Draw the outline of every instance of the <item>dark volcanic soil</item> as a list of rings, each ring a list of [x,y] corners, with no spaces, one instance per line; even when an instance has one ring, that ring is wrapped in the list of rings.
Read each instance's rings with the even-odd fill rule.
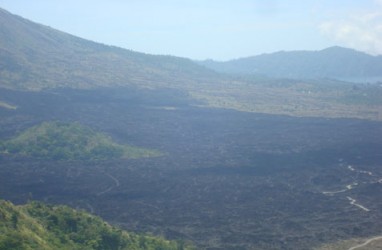
[[[19,203],[34,199],[55,203],[63,203],[87,210],[127,229],[164,235],[168,238],[190,240],[202,248],[211,249],[276,249],[308,249],[330,241],[378,234],[382,225],[382,183],[378,182],[382,177],[382,123],[351,119],[300,118],[240,112],[229,110],[201,108],[182,92],[166,89],[153,91],[130,88],[114,90],[59,90],[36,93],[1,90],[0,96],[2,100],[18,106],[17,110],[0,109],[0,139],[4,140],[31,126],[47,120],[77,121],[109,135],[118,142],[161,150],[166,155],[158,158],[131,160],[127,159],[102,162],[84,162],[46,161],[2,154],[0,158],[0,197]],[[341,190],[356,182],[353,188],[329,196],[323,192]],[[351,204],[347,197],[351,197],[370,211],[365,211]],[[357,170],[350,171],[349,165]]]

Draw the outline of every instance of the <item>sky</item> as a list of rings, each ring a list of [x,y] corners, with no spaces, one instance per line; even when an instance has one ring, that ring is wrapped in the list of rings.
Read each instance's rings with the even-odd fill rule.
[[[359,50],[374,55],[382,55],[382,0],[101,0],[0,0],[0,7],[28,19],[86,39],[145,53],[171,55],[200,60],[211,59],[222,61],[284,50],[319,50],[336,45]]]

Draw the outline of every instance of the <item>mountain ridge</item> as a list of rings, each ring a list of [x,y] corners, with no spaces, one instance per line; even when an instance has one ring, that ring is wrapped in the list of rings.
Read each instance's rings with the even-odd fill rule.
[[[280,51],[272,53],[268,53],[221,62],[210,60],[198,62],[202,65],[221,73],[251,75],[263,75],[268,77],[291,78],[295,79],[302,78],[332,78],[355,77],[382,77],[382,56],[373,56],[363,52],[348,48],[344,48],[339,46],[333,46],[321,50],[315,51],[298,50],[294,51]]]
[[[28,20],[12,14],[0,8],[0,75],[2,79],[0,86],[9,88],[24,89],[40,89],[56,87],[75,87],[82,88],[133,85],[152,85],[153,81],[157,85],[182,84],[180,78],[195,79],[200,82],[206,78],[215,77],[219,74],[202,66],[197,65],[189,59],[172,56],[152,55],[133,51],[113,46],[106,45],[80,38]]]
[[[223,70],[224,74],[186,58],[146,54],[90,41],[32,22],[3,10],[0,15],[0,88],[25,91],[38,91],[58,88],[83,89],[105,89],[130,88],[158,90],[170,89],[179,91],[199,104],[206,107],[227,108],[242,111],[300,116],[353,117],[381,120],[379,107],[370,104],[380,103],[381,90],[377,84],[356,92],[343,84],[344,80],[325,79],[320,64],[312,68],[305,56],[299,56],[293,60],[285,59],[284,55],[291,52],[281,52],[277,58],[262,63],[264,70],[257,72],[255,76],[232,74]],[[356,67],[351,66],[354,60],[337,60],[325,71],[337,70],[350,62],[350,67],[345,68],[345,72],[359,72]],[[1,109],[19,106],[17,101],[13,106],[7,105],[7,97],[3,94],[0,98]],[[379,65],[365,66],[367,70],[375,68],[381,73]],[[324,99],[328,109],[317,109],[322,103]],[[266,74],[267,69],[272,77],[257,77]],[[308,70],[308,74],[300,74],[303,70]],[[302,79],[293,79],[296,75]],[[246,67],[253,71],[246,62]],[[262,56],[268,58],[269,54]],[[314,64],[318,60],[313,59]]]

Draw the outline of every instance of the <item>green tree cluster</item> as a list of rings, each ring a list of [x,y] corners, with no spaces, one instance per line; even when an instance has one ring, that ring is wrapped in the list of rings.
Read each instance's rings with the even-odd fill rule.
[[[158,151],[126,145],[117,144],[111,138],[88,127],[75,123],[49,122],[45,122],[41,124],[28,129],[17,136],[0,144],[0,152],[23,155],[37,158],[57,160],[106,160],[118,158],[136,158],[156,156],[161,155]]]
[[[142,235],[127,232],[111,226],[98,217],[94,216],[82,211],[78,211],[66,206],[56,206],[48,205],[38,202],[31,202],[22,206],[16,206],[9,202],[0,200],[0,250],[19,249],[17,250],[37,249],[48,250],[52,249],[73,250],[125,250],[123,249],[136,250],[142,249],[151,250],[185,250],[194,249],[190,245],[173,241],[169,241],[158,237]]]

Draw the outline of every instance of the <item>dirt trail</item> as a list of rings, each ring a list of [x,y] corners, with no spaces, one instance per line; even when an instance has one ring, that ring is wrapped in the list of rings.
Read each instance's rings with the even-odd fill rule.
[[[370,211],[371,210],[365,207],[360,204],[356,203],[356,200],[348,196],[347,197],[347,198],[350,202],[350,204],[359,208],[367,212],[368,212]]]
[[[376,236],[378,237],[374,237],[369,239],[363,243],[352,247],[347,250],[353,250],[367,246],[369,244],[374,241],[381,240],[382,240],[382,236]]]
[[[343,189],[335,191],[325,191],[321,193],[325,195],[333,196],[336,194],[343,193],[351,190],[357,187],[360,184],[357,182],[352,182],[354,183],[348,185]],[[374,175],[371,171],[358,170],[349,164],[347,167],[348,170],[357,174],[357,179],[360,174],[367,175],[371,177],[375,176]],[[350,201],[350,204],[359,208],[363,210],[364,211],[368,212],[371,210],[358,203],[356,203],[356,200],[348,196],[345,197]],[[371,184],[374,183],[382,183],[382,179],[376,181],[374,180],[367,182]]]
[[[102,191],[98,193],[97,192],[97,196],[99,196],[111,191],[112,190],[115,188],[120,186],[120,184],[119,180],[115,177],[108,173],[104,174],[106,175],[114,181],[114,185],[113,185]]]

